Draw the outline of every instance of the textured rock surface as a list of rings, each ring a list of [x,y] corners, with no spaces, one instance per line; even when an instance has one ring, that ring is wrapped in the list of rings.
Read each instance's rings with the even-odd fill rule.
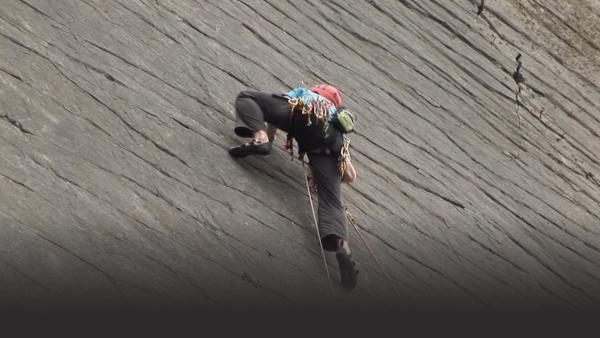
[[[338,304],[402,305],[411,308],[458,306],[481,308],[595,308],[600,300],[600,5],[597,0],[565,2],[534,0],[487,1],[478,16],[480,1],[452,0],[299,1],[83,0],[1,0],[0,21],[0,298],[4,305],[172,306],[295,305],[334,301]],[[352,155],[359,177],[355,185],[344,187],[344,198],[357,218],[363,234],[392,280],[383,275],[354,232],[351,240],[360,269],[359,287],[351,294],[336,286],[334,299],[330,295],[304,185],[302,167],[279,147],[268,157],[231,160],[225,149],[241,141],[232,134],[235,95],[246,88],[277,92],[316,81],[334,82],[345,94],[345,104],[359,112],[359,132],[352,136]],[[513,76],[520,53],[524,80],[519,91]],[[334,257],[327,257],[334,282],[338,279]]]

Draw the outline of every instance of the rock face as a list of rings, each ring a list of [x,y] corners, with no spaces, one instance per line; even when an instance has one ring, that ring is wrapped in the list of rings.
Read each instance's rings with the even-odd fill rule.
[[[230,308],[240,306],[296,306],[324,304],[421,308],[459,307],[481,309],[584,309],[597,307],[600,299],[600,3],[596,0],[565,2],[536,0],[482,1],[451,0],[354,1],[162,0],[3,0],[0,10],[0,296],[2,306],[174,307]],[[233,160],[225,149],[243,141],[232,134],[235,96],[244,89],[280,92],[315,82],[332,82],[344,92],[344,104],[359,112],[358,132],[352,135],[351,154],[359,176],[354,185],[342,187],[344,196],[364,238],[383,267],[382,272],[354,229],[350,242],[360,271],[358,288],[349,293],[338,286],[339,276],[334,256],[326,255],[334,289],[330,292],[306,192],[302,166],[280,147],[285,135],[278,134],[276,150],[267,157]]]

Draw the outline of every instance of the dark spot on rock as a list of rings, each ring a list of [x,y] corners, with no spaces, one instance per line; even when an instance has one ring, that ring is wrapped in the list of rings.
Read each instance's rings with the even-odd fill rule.
[[[522,54],[520,53],[519,52],[515,59],[518,62],[517,67],[515,71],[512,75],[513,79],[517,82],[517,84],[521,83],[525,81],[525,79],[521,73],[522,62],[521,61]]]
[[[256,288],[260,287],[259,286],[258,282],[251,277],[250,275],[245,272],[242,273],[241,279],[249,283],[255,287]]]
[[[513,78],[517,83],[521,83],[525,81],[525,79],[523,75],[518,71],[517,71],[513,73]]]

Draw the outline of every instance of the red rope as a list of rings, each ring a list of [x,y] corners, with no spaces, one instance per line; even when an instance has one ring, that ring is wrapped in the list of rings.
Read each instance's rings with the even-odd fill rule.
[[[347,217],[349,222],[350,223],[351,223],[359,236],[361,240],[370,253],[372,257],[378,266],[381,271],[391,283],[395,293],[398,295],[398,292],[394,283],[394,280],[387,273],[376,257],[373,251],[368,244],[364,238],[359,228],[351,218],[352,217]]]

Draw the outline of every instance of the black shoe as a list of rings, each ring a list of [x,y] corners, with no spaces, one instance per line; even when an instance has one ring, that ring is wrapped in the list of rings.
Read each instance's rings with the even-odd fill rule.
[[[229,150],[230,155],[234,157],[245,157],[249,155],[263,155],[261,156],[267,155],[271,152],[272,146],[270,142],[261,143],[257,143],[249,142],[250,143],[245,143],[239,146],[231,148]]]
[[[358,272],[355,268],[355,263],[351,256],[345,252],[344,248],[340,248],[336,253],[336,259],[337,259],[340,272],[341,279],[341,283],[343,287],[350,290],[356,287],[357,281],[357,276]]]

